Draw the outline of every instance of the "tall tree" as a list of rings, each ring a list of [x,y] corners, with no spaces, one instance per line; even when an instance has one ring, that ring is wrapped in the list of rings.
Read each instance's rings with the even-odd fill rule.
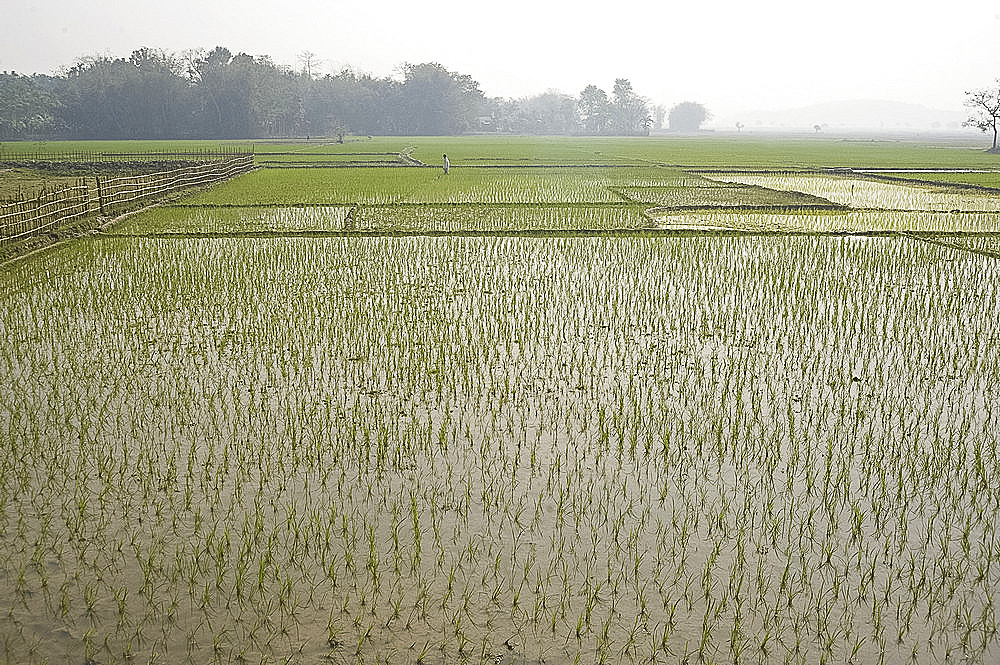
[[[183,64],[165,52],[143,48],[133,52],[128,59],[98,56],[81,59],[68,71],[56,87],[59,103],[56,111],[70,134],[79,138],[165,138],[185,135],[191,126],[192,100],[189,82],[185,76]]]
[[[461,133],[471,128],[477,114],[485,101],[477,82],[469,76],[450,72],[438,63],[404,64],[404,78],[401,93],[406,122],[404,126],[414,134],[441,135]]]
[[[11,72],[0,72],[0,138],[6,139],[27,137],[55,130],[55,121],[53,114],[55,100],[52,94],[42,86],[46,77],[30,77]]]
[[[346,70],[336,75],[316,76],[316,55],[306,50],[299,55],[303,71],[275,64],[269,57],[235,54],[220,46],[208,51],[192,50],[176,55],[150,48],[137,49],[128,58],[86,57],[54,77],[0,74],[0,137],[63,136],[78,138],[164,138],[183,137],[242,138],[315,134],[459,134],[472,130],[556,134],[647,134],[651,120],[647,101],[635,93],[628,79],[617,79],[612,98],[594,85],[587,86],[578,99],[553,91],[517,100],[487,99],[471,76],[449,71],[438,63],[404,64],[401,78],[378,78]]]
[[[184,68],[181,61],[161,50],[142,48],[133,52],[128,61],[132,68],[128,75],[133,84],[128,96],[130,120],[129,134],[137,138],[170,138],[184,135],[190,126],[191,100],[189,81],[184,77]]]
[[[517,133],[545,135],[562,135],[575,133],[577,129],[576,101],[573,97],[554,91],[548,92],[519,100],[512,121],[512,130]]]
[[[625,135],[633,135],[648,134],[652,121],[649,113],[648,102],[633,91],[632,85],[628,79],[620,78],[615,81],[612,96],[612,103],[614,114],[614,120],[613,127],[616,134]]]
[[[577,103],[577,108],[584,132],[591,135],[598,135],[606,133],[612,120],[611,103],[605,91],[592,84],[584,88]]]
[[[302,83],[301,77],[286,67],[279,67],[266,56],[259,56],[251,60],[251,70],[249,76],[251,122],[257,136],[289,136],[302,134],[305,123]]]
[[[208,136],[249,136],[249,102],[246,98],[249,91],[244,91],[236,80],[233,63],[233,54],[226,48],[217,46],[208,53],[196,58],[193,63],[193,73],[201,107],[199,115],[201,134]]]
[[[74,138],[125,138],[130,137],[128,91],[135,83],[126,60],[101,56],[83,57],[66,72],[64,81],[60,88],[61,103],[57,112],[70,133]]]
[[[302,66],[302,73],[308,78],[312,79],[319,64],[319,58],[313,51],[305,50],[296,55]]]
[[[670,109],[668,116],[668,121],[669,127],[672,131],[687,132],[695,132],[699,130],[701,125],[709,116],[709,114],[705,107],[699,103],[693,102],[681,102]]]
[[[1000,120],[1000,78],[997,78],[995,88],[981,89],[967,92],[965,105],[971,109],[972,114],[969,119],[964,122],[962,126],[973,126],[984,132],[992,130],[993,134],[993,142],[989,152],[994,153],[1000,152],[997,141],[998,129],[998,120]]]

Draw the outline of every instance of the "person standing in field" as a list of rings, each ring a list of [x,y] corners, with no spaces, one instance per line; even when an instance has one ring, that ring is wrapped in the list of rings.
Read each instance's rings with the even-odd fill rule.
[[[444,154],[443,157],[443,171],[446,176],[449,172],[450,168],[450,162],[446,154]]]

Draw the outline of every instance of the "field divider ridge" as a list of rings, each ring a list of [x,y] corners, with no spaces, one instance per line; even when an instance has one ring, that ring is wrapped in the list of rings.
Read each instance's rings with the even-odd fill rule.
[[[950,242],[943,238],[950,237],[983,237],[996,236],[1000,241],[1000,234],[965,234],[959,233],[951,234],[911,232],[898,232],[899,236],[936,245],[955,250],[963,251],[990,258],[1000,259],[1000,251],[971,247],[954,242]]]

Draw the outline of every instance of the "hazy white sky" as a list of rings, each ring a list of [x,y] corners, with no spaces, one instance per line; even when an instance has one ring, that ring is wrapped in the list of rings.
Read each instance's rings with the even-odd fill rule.
[[[143,45],[175,52],[221,45],[237,52],[271,56],[276,63],[300,69],[299,54],[311,50],[320,60],[320,73],[349,68],[379,76],[393,75],[401,63],[436,61],[451,70],[472,76],[488,96],[519,97],[554,89],[574,95],[591,83],[610,91],[617,76],[630,79],[636,92],[665,107],[684,100],[703,102],[717,117],[745,110],[796,107],[824,101],[852,99],[883,99],[916,103],[961,113],[965,90],[990,85],[1000,74],[1000,2],[996,0],[958,0],[933,4],[899,0],[840,0],[828,2],[745,0],[571,3],[530,0],[479,2],[475,0],[115,0],[0,0],[0,70],[49,74],[85,55],[126,56]]]

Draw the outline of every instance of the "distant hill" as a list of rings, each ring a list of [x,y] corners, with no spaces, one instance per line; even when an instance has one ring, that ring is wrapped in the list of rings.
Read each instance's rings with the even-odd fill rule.
[[[725,117],[711,123],[718,129],[735,128],[737,122],[742,123],[746,130],[798,130],[813,131],[815,124],[828,131],[873,130],[910,131],[956,131],[961,129],[961,124],[966,118],[962,111],[946,111],[917,104],[877,100],[849,100],[814,104],[798,108],[779,110],[758,110]]]

